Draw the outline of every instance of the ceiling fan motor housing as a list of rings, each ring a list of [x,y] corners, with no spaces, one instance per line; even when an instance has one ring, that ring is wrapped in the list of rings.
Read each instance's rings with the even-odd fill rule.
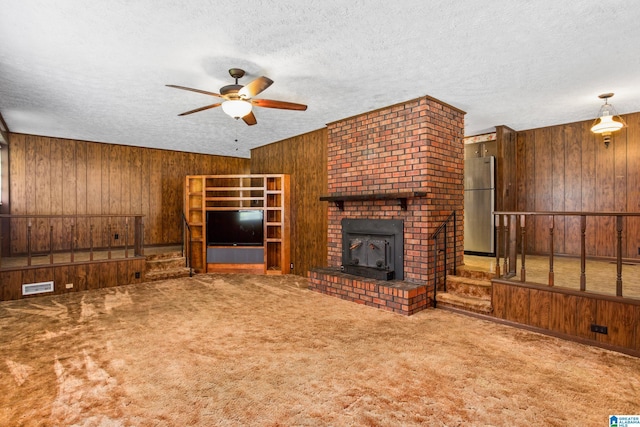
[[[241,99],[240,95],[238,95],[239,90],[243,87],[243,85],[233,84],[231,85],[227,85],[220,88],[220,94],[228,98],[229,99]]]

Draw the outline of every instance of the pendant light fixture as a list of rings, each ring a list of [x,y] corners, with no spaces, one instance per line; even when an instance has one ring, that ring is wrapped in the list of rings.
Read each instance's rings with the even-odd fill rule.
[[[608,148],[611,141],[612,133],[619,130],[625,126],[626,124],[622,118],[617,113],[612,105],[607,102],[609,98],[613,97],[613,93],[600,94],[598,98],[606,100],[602,106],[591,128],[591,131],[596,134],[601,134],[606,148]]]

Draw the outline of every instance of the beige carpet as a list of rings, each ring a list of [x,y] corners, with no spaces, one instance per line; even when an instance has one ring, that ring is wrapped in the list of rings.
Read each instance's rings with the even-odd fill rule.
[[[396,426],[400,425],[459,426],[605,426],[610,414],[640,414],[640,359],[549,337],[432,308],[408,318],[305,290],[306,279],[294,276],[200,275],[188,278],[79,293],[0,303],[0,426],[326,426]]]

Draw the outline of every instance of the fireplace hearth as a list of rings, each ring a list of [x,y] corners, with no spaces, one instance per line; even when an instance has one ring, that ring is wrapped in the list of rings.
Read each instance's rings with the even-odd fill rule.
[[[403,256],[404,238],[403,233],[404,229],[403,220],[357,219],[343,219],[341,223],[342,227],[342,271],[349,274],[381,280],[404,280]]]

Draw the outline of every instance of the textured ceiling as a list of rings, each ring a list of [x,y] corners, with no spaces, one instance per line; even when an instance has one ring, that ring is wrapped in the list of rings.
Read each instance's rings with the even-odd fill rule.
[[[511,0],[460,1],[442,0],[288,0],[237,2],[214,0],[0,0],[0,112],[12,132],[204,153],[249,157],[249,149],[324,127],[326,123],[428,94],[465,111],[467,136],[489,131],[497,124],[520,130],[594,118],[602,102],[596,96],[605,92],[616,92],[612,102],[620,113],[640,111],[640,5],[634,0],[515,1]],[[250,127],[225,115],[220,107],[180,118],[177,114],[216,102],[217,98],[165,87],[170,83],[218,92],[220,87],[233,82],[227,71],[234,66],[247,70],[244,84],[263,74],[276,82],[257,97],[308,104],[307,112],[255,108],[258,124]]]

